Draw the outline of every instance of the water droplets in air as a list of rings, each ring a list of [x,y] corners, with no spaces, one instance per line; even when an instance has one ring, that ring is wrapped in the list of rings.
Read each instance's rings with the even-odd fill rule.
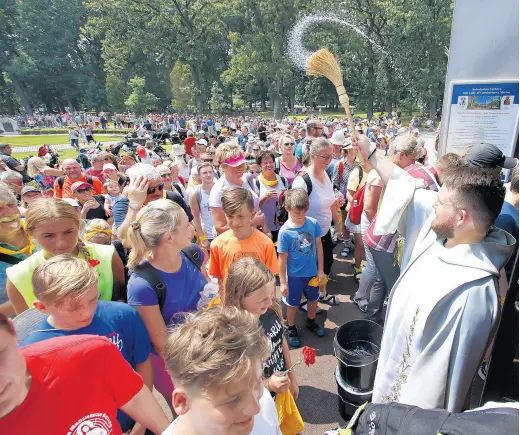
[[[309,34],[309,29],[323,22],[333,23],[345,26],[349,28],[369,43],[374,50],[384,56],[389,64],[403,84],[418,101],[419,105],[424,109],[426,106],[414,88],[411,81],[404,72],[404,71],[397,66],[392,57],[383,47],[363,32],[360,28],[353,24],[345,18],[340,18],[336,15],[331,15],[319,12],[302,18],[294,27],[289,35],[286,52],[295,67],[301,70],[305,70],[307,61],[314,51],[308,50],[305,46],[305,35]]]

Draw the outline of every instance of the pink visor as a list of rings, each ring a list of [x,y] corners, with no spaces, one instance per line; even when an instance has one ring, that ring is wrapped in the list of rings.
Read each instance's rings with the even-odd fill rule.
[[[227,159],[222,162],[222,164],[225,164],[232,167],[237,167],[241,165],[246,163],[246,161],[243,154],[238,155],[240,156],[234,156]]]

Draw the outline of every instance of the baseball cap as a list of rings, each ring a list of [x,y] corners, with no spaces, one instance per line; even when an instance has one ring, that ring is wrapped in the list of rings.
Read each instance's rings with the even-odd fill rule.
[[[80,181],[73,183],[71,186],[71,192],[75,192],[79,189],[90,188],[91,190],[92,186],[92,185],[84,181]]]
[[[204,139],[200,139],[195,143],[202,145],[207,146],[207,141]]]
[[[74,207],[80,207],[79,203],[76,200],[72,198],[61,198],[61,200],[66,202],[70,205]]]
[[[228,131],[228,129],[226,128],[222,128],[221,131],[221,133],[227,133]]]
[[[348,137],[344,139],[342,150],[346,150],[351,149],[353,148],[352,141],[353,140],[349,137]]]
[[[510,157],[506,157],[500,149],[493,144],[485,143],[477,143],[472,146],[465,156],[465,159],[469,167],[488,168],[493,168],[500,167],[506,169],[514,169],[518,164],[518,159]]]
[[[31,192],[36,192],[41,193],[41,191],[35,187],[33,186],[27,185],[29,186],[24,186],[21,191],[21,196],[23,196],[28,193]]]
[[[378,134],[377,137],[377,139],[383,139],[386,137],[384,135],[380,134]]]
[[[328,140],[334,145],[343,145],[345,140],[345,138],[343,130],[335,130],[331,138]]]
[[[364,130],[363,129],[360,125],[356,125],[355,128],[355,130],[360,131]]]
[[[246,161],[243,154],[241,154],[238,156],[231,157],[223,161],[222,164],[225,164],[232,167],[237,167],[246,163]]]
[[[116,165],[110,164],[104,164],[103,167],[103,171],[106,170],[117,170],[115,166]]]
[[[248,142],[249,143],[255,143],[256,141],[255,137],[253,136],[249,136],[248,139],[247,143]]]

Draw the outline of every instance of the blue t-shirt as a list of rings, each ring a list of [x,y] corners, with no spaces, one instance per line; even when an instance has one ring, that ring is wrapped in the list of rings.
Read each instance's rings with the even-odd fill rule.
[[[40,324],[20,345],[21,347],[55,337],[86,334],[106,337],[115,344],[127,362],[135,369],[136,365],[144,362],[149,358],[152,348],[149,336],[146,328],[138,313],[132,307],[120,302],[112,302],[99,300],[92,322],[88,326],[75,330],[59,330],[50,325],[46,318]],[[117,419],[124,433],[133,427],[135,421],[118,409]]]
[[[341,159],[342,158],[338,158],[334,157],[329,165],[329,166],[326,171],[328,174],[330,178],[332,178],[335,166]]]
[[[174,273],[169,273],[156,269],[166,288],[166,294],[164,306],[161,313],[164,321],[167,326],[176,323],[175,315],[178,313],[195,311],[197,303],[200,298],[200,293],[208,282],[192,261],[187,258],[185,254],[181,251],[182,263],[180,270]],[[133,272],[128,283],[128,304],[132,306],[151,306],[158,305],[158,299],[155,292],[146,280]],[[199,255],[203,255],[199,249]]]
[[[296,141],[295,154],[295,156],[299,159],[300,159],[303,153],[303,139],[300,139]]]
[[[494,224],[497,227],[502,229],[506,231],[512,235],[516,238],[519,231],[519,210],[514,207],[513,205],[506,201],[504,201],[501,211]]]
[[[300,227],[289,227],[286,222],[279,231],[278,238],[278,253],[288,253],[287,264],[287,275],[293,277],[313,277],[317,275],[317,263],[316,240],[321,234],[321,229],[316,219],[306,216],[304,225]]]

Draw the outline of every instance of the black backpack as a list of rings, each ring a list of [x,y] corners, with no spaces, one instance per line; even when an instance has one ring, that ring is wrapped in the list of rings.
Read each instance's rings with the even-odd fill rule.
[[[390,435],[485,435],[493,433],[502,434],[512,434],[518,432],[519,412],[517,408],[493,408],[461,413],[452,413],[442,409],[422,409],[414,406],[397,403],[383,404],[374,404],[370,403],[360,407],[351,419],[346,428],[338,430],[340,435],[377,435],[381,434]]]
[[[283,225],[288,219],[288,213],[285,207],[285,194],[287,190],[292,188],[292,182],[288,188],[281,191],[278,197],[276,210],[275,215],[275,224],[279,225]],[[313,190],[312,182],[310,176],[307,172],[301,172],[296,176],[301,176],[304,181],[305,181],[309,197]]]
[[[64,181],[65,176],[61,176],[57,178],[58,186],[59,184],[60,189],[63,189]],[[86,175],[86,182],[92,186],[93,186],[93,181],[92,176],[88,175]]]
[[[160,310],[162,311],[165,302],[166,294],[166,287],[157,271],[149,262],[145,260],[132,271],[147,281],[154,291],[157,297]],[[199,269],[202,267],[203,261],[203,255],[201,255],[197,245],[192,243],[190,246],[182,250],[182,251],[191,262]]]

